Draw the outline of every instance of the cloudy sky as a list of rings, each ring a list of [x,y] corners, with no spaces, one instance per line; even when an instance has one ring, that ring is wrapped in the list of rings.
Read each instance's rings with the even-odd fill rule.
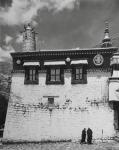
[[[22,36],[20,32],[23,28],[24,24],[29,23],[27,22],[32,22],[33,26],[34,26],[37,33],[37,49],[51,49],[74,48],[78,47],[85,48],[92,47],[100,43],[104,35],[105,21],[109,20],[110,34],[111,38],[119,37],[119,0],[0,0],[0,61],[3,61],[10,56],[8,53],[16,51],[22,51]]]

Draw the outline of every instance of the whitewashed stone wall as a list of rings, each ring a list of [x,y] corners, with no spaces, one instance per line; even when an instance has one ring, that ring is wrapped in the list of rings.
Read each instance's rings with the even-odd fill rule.
[[[98,72],[88,72],[87,76],[88,80],[88,84],[79,84],[71,85],[71,73],[66,71],[64,75],[65,81],[64,85],[45,85],[46,79],[46,73],[39,73],[39,85],[24,85],[24,73],[14,73],[12,78],[11,93],[6,120],[4,133],[3,140],[10,141],[32,141],[55,140],[63,140],[76,139],[80,139],[82,129],[90,127],[93,131],[93,138],[102,138],[112,137],[114,133],[114,114],[113,110],[109,107],[108,102],[108,77],[110,77],[110,73],[97,71]],[[47,96],[56,96],[54,99],[55,105],[60,107],[55,108],[51,111],[45,107],[47,104],[48,99]],[[70,99],[69,103],[65,102]],[[41,102],[43,105],[41,108]]]

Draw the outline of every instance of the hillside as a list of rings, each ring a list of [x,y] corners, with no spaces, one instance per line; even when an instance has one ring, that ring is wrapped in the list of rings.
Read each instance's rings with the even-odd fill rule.
[[[11,74],[12,66],[11,62],[0,62],[0,73],[6,75],[10,75]]]
[[[4,123],[5,122],[5,118],[7,110],[8,101],[9,97],[10,87],[11,80],[10,76],[2,74],[1,72],[0,75],[0,129],[1,127]]]

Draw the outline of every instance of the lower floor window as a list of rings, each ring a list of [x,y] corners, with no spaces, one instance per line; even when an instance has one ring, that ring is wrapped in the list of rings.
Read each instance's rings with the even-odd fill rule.
[[[54,97],[49,97],[48,100],[48,107],[51,111],[55,106],[54,101]]]
[[[50,105],[54,104],[54,98],[48,98],[48,104]]]

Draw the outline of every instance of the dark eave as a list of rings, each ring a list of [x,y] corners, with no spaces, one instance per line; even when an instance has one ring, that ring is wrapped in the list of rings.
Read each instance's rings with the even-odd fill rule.
[[[14,57],[20,57],[35,56],[64,56],[68,55],[69,56],[73,55],[77,55],[81,54],[79,55],[86,54],[96,54],[98,53],[103,54],[116,52],[118,49],[117,47],[108,47],[106,48],[89,48],[85,49],[87,48],[83,49],[78,48],[74,49],[62,49],[48,50],[44,50],[29,52],[19,52],[11,53],[11,56]]]

